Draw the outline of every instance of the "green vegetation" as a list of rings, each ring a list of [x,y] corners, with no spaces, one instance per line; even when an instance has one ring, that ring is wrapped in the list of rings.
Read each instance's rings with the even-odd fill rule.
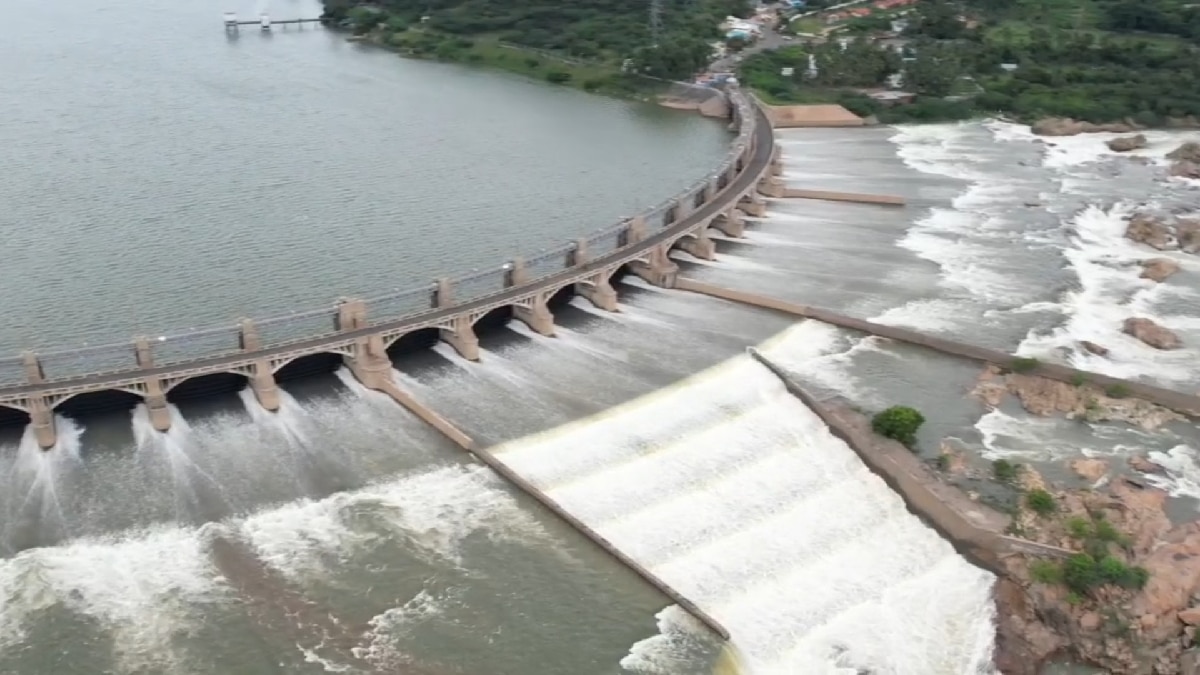
[[[1081,373],[1075,373],[1071,378],[1070,383],[1074,386],[1079,387],[1085,385],[1088,381],[1086,377]]]
[[[1019,477],[1022,468],[1020,464],[1010,462],[1004,459],[998,459],[993,461],[992,466],[992,471],[994,479],[1002,484],[1013,485]]]
[[[1127,564],[1113,554],[1113,546],[1127,548],[1130,543],[1127,537],[1116,530],[1107,520],[1099,516],[1087,518],[1077,516],[1068,519],[1065,524],[1069,535],[1081,544],[1082,551],[1072,555],[1060,564],[1042,560],[1031,562],[1030,572],[1033,579],[1041,583],[1053,584],[1062,583],[1081,599],[1100,586],[1113,585],[1131,589],[1140,589],[1147,583],[1148,573],[1144,568]]]
[[[911,18],[902,55],[870,40],[857,40],[843,49],[835,43],[791,47],[747,58],[741,79],[775,102],[838,102],[860,115],[875,114],[883,122],[959,119],[979,115],[1007,114],[1028,121],[1051,115],[1096,122],[1130,119],[1149,127],[1190,115],[1200,116],[1200,3],[1183,0],[922,0]],[[894,74],[901,74],[900,88],[917,96],[912,103],[888,107],[864,95],[862,90],[881,87]],[[781,75],[785,66],[795,69],[791,76]],[[809,57],[815,60],[816,69],[810,72]]]
[[[1131,391],[1129,387],[1121,382],[1110,386],[1105,389],[1105,394],[1112,398],[1125,398],[1131,395]]]
[[[643,0],[577,0],[568,4],[546,0],[324,0],[325,18],[373,41],[413,56],[484,64],[562,84],[574,84],[590,90],[627,90],[630,85],[622,75],[627,69],[640,75],[671,79],[687,78],[708,64],[713,54],[709,44],[719,38],[718,24],[728,15],[747,15],[751,6],[741,0],[663,0],[662,29],[656,45],[649,29],[649,5]],[[528,53],[513,53],[521,48]]]
[[[1057,504],[1055,499],[1050,493],[1043,489],[1038,488],[1030,491],[1025,496],[1025,502],[1027,507],[1040,516],[1048,516],[1057,510]]]
[[[1009,365],[1009,369],[1013,372],[1018,373],[1028,373],[1034,371],[1040,364],[1038,359],[1030,357],[1014,357]]]
[[[915,446],[917,432],[925,420],[922,414],[913,408],[904,406],[893,406],[876,414],[872,420],[872,429],[879,435],[896,440],[911,448]]]

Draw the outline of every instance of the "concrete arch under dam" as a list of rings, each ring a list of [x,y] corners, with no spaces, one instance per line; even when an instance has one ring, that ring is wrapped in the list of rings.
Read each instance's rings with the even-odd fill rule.
[[[467,361],[480,359],[478,332],[494,324],[518,320],[540,335],[554,336],[554,309],[574,296],[582,296],[604,311],[618,310],[614,279],[630,272],[657,286],[673,287],[679,269],[668,255],[675,247],[707,260],[716,252],[710,228],[738,238],[744,232],[743,214],[762,215],[766,206],[761,194],[775,195],[782,167],[770,121],[761,106],[736,89],[727,90],[735,136],[724,163],[679,194],[642,213],[606,229],[530,257],[513,259],[496,267],[373,298],[344,298],[321,309],[156,337],[137,337],[130,342],[65,350],[27,351],[14,358],[0,360],[0,424],[31,423],[39,445],[46,450],[56,445],[54,411],[70,414],[146,406],[155,429],[167,432],[171,424],[169,402],[249,387],[265,410],[279,409],[278,382],[345,365],[366,387],[391,393],[391,354],[445,342]]]

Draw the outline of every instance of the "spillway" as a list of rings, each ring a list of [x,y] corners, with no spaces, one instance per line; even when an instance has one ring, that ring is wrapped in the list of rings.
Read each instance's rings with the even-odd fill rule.
[[[740,356],[681,383],[593,417],[497,448],[499,457],[596,530],[714,616],[730,630],[745,671],[756,674],[990,675],[994,612],[990,596],[994,577],[957,556],[950,545],[906,510],[904,503],[771,374],[747,357]],[[670,672],[669,655],[681,632],[698,630],[675,607],[660,613],[661,635],[634,645],[622,666],[653,672]]]

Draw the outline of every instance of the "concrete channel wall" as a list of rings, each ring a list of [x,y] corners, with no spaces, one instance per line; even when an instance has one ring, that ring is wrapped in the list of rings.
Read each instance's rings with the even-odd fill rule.
[[[998,350],[968,344],[903,328],[886,325],[852,317],[825,309],[793,303],[744,291],[729,289],[678,277],[676,288],[773,310],[799,317],[808,318],[877,336],[928,348],[942,353],[1008,368],[1021,358]],[[1186,393],[1055,364],[1038,362],[1026,372],[1059,381],[1075,384],[1085,381],[1105,388],[1120,387],[1129,395],[1176,411],[1192,417],[1200,417],[1200,397]]]

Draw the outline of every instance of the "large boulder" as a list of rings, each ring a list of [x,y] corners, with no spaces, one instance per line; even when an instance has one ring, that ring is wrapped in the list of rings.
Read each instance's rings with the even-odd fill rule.
[[[1175,223],[1176,238],[1182,250],[1187,253],[1196,253],[1200,252],[1200,219],[1179,219]]]
[[[1169,170],[1171,176],[1181,177],[1195,179],[1200,179],[1200,163],[1185,161],[1177,161],[1172,164]]]
[[[1087,351],[1098,356],[1104,357],[1109,354],[1109,349],[1092,341],[1084,340],[1080,342],[1080,346],[1084,348]]]
[[[1131,317],[1124,322],[1123,331],[1150,346],[1162,350],[1170,350],[1182,348],[1182,341],[1175,333],[1147,318]]]
[[[1112,150],[1116,152],[1127,152],[1144,148],[1148,145],[1148,139],[1142,134],[1135,134],[1137,135],[1118,137],[1107,142],[1107,146]]]
[[[1200,142],[1189,141],[1182,144],[1179,147],[1167,154],[1167,158],[1172,160],[1196,163],[1200,163]]]
[[[1032,133],[1042,136],[1071,136],[1083,133],[1096,133],[1100,132],[1117,133],[1127,133],[1138,130],[1136,126],[1131,123],[1123,122],[1100,124],[1074,120],[1069,118],[1048,117],[1036,121],[1031,127]]]
[[[1143,214],[1136,214],[1129,222],[1125,235],[1130,240],[1147,245],[1159,250],[1166,250],[1175,248],[1175,239],[1171,229],[1168,225],[1153,217]]]
[[[1139,277],[1157,282],[1161,282],[1180,270],[1180,265],[1176,262],[1167,258],[1153,258],[1141,262],[1142,271]]]

